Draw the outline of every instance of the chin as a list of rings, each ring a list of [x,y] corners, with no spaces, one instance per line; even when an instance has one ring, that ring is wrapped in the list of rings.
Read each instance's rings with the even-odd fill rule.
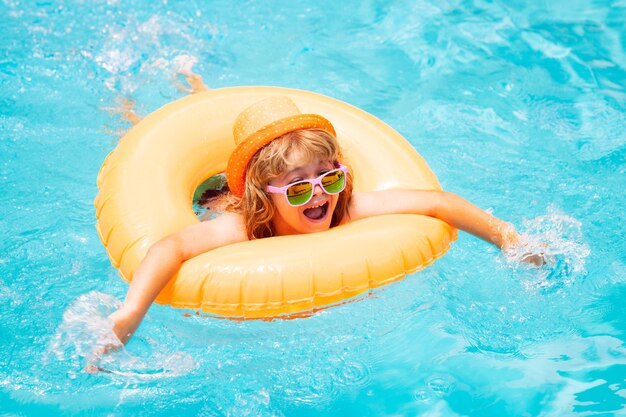
[[[330,222],[331,224],[330,220],[329,222],[321,224],[304,224],[302,228],[301,229],[301,233],[305,234],[323,232],[321,231],[329,230],[330,228]]]

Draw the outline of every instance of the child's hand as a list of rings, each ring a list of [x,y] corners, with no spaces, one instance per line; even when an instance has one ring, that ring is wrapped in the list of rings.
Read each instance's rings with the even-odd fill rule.
[[[105,354],[122,348],[128,340],[140,322],[141,318],[131,312],[123,306],[108,317],[113,323],[110,336],[105,338],[94,351],[90,360],[84,369],[88,373],[94,373],[106,370],[97,365]]]
[[[125,344],[132,335],[140,323],[143,316],[143,314],[134,313],[127,308],[125,304],[121,308],[114,312],[108,318],[113,321],[113,331],[117,337],[121,344]]]
[[[520,261],[539,267],[544,266],[547,262],[546,257],[544,253],[535,253],[529,252],[524,254],[520,256]]]
[[[518,236],[514,243],[503,249],[507,257],[511,259],[538,267],[544,266],[552,261],[549,255],[546,253],[547,247],[547,243],[536,244],[532,244],[527,240],[527,236]]]
[[[108,353],[119,349],[124,346],[115,330],[115,322],[113,320],[114,326],[110,331],[103,335],[97,343],[85,368],[85,373],[94,374],[100,371],[107,371],[99,365],[102,357]]]
[[[110,342],[103,345],[94,350],[91,358],[85,367],[85,372],[90,374],[94,374],[98,372],[105,372],[107,370],[98,365],[102,356],[108,353],[119,349],[123,347],[123,345],[118,339],[117,343],[113,342]]]

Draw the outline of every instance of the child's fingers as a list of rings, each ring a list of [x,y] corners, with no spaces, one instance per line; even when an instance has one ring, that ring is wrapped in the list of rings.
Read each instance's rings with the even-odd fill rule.
[[[101,371],[105,371],[107,370],[97,365],[100,360],[102,356],[110,352],[120,349],[124,345],[120,343],[107,343],[106,345],[100,346],[92,352],[91,358],[87,364],[84,369],[86,373],[93,374]]]
[[[94,374],[101,370],[102,368],[90,363],[88,363],[85,367],[85,372],[89,374]]]
[[[539,253],[529,253],[522,255],[521,260],[522,261],[539,267],[545,265],[546,261],[546,260],[543,254]]]

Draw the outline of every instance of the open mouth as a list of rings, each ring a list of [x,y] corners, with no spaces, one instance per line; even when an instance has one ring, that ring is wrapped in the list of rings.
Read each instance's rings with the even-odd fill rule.
[[[319,206],[313,207],[308,208],[303,211],[303,214],[308,218],[312,220],[319,220],[325,217],[329,207],[329,202],[325,202],[325,203]]]

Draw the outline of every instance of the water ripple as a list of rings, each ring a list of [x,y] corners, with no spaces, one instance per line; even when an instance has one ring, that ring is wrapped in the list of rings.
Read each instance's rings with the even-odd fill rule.
[[[367,386],[370,382],[371,378],[371,370],[366,363],[360,362],[352,362],[346,361],[337,370],[334,377],[334,381],[337,385],[352,388],[359,388]]]

